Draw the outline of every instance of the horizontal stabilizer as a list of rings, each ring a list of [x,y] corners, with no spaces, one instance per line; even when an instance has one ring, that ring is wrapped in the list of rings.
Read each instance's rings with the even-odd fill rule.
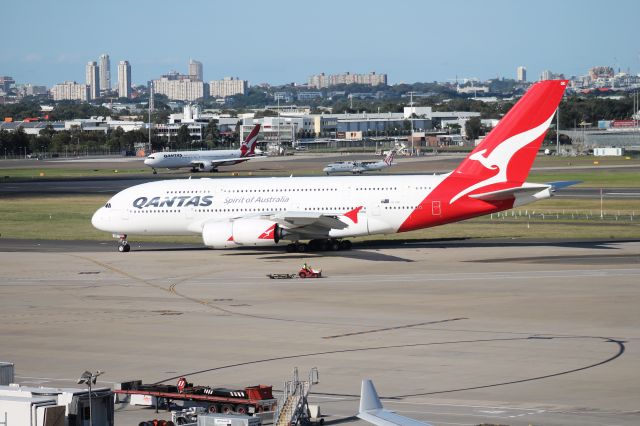
[[[526,184],[522,186],[484,193],[470,195],[469,197],[485,201],[497,201],[513,199],[517,197],[532,195],[552,187],[551,185],[543,184]]]
[[[556,190],[571,186],[577,184],[582,183],[582,181],[581,181],[573,180],[575,181],[562,181],[550,182],[546,183],[546,185],[550,185],[552,188],[552,190]]]
[[[431,426],[430,424],[422,422],[406,417],[397,414],[391,411],[384,409],[371,379],[367,379],[362,381],[360,405],[360,409],[357,417],[375,425],[382,426]]]

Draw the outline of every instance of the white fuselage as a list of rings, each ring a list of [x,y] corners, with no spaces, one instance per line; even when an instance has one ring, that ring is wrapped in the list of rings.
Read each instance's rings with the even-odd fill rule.
[[[382,233],[394,233],[431,190],[444,179],[447,175],[353,177],[349,176],[330,177],[191,179],[159,181],[142,184],[126,189],[112,197],[107,204],[95,213],[92,222],[96,228],[116,234],[186,235],[202,233],[204,223],[290,212],[313,212],[337,217],[360,207],[356,220],[343,220],[349,225],[343,229],[332,229],[329,235],[318,235],[318,237],[344,237]]]
[[[165,152],[159,152],[151,154],[144,160],[144,164],[153,168],[174,168],[193,167],[193,161],[201,162],[212,161],[223,159],[233,159],[241,157],[241,150],[206,150],[204,151],[187,151]]]
[[[337,173],[352,173],[356,174],[365,172],[370,171],[381,170],[391,166],[383,161],[367,161],[363,162],[355,161],[345,161],[343,162],[337,162],[328,164],[323,170],[326,174]]]

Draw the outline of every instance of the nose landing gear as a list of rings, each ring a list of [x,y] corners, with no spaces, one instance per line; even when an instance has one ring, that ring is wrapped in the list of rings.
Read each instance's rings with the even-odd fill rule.
[[[122,234],[120,235],[113,235],[118,238],[119,238],[119,241],[117,250],[120,252],[129,252],[131,248],[129,243],[126,241],[127,236],[126,234]]]

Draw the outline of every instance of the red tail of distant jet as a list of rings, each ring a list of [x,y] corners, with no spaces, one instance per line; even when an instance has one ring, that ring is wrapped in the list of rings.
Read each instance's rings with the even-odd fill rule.
[[[261,125],[257,123],[250,133],[245,139],[242,144],[240,148],[241,152],[241,157],[251,156],[255,155],[255,150],[257,143],[258,136],[260,129]]]

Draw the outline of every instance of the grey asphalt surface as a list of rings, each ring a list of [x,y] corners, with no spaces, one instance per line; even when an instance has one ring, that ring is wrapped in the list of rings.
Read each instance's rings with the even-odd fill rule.
[[[640,392],[639,350],[640,242],[582,241],[521,242],[462,240],[389,246],[379,243],[340,253],[301,254],[270,250],[208,250],[194,245],[146,244],[124,254],[94,242],[41,243],[0,240],[0,359],[15,362],[18,381],[34,385],[72,385],[83,370],[105,370],[100,386],[132,379],[172,383],[183,374],[196,384],[237,387],[261,383],[280,389],[296,365],[304,378],[311,367],[319,367],[320,383],[312,388],[312,402],[320,403],[327,424],[364,423],[354,419],[361,378],[372,378],[387,407],[403,415],[440,425],[508,424],[513,425],[639,425],[637,398]],[[127,425],[168,415],[139,407],[117,406],[116,425]],[[327,277],[315,280],[270,280],[265,275],[274,272],[293,273],[305,259]]]
[[[124,172],[131,169],[146,169],[140,159],[127,157],[118,159],[103,158],[38,160],[0,160],[0,196],[33,195],[63,195],[100,194],[111,195],[131,186],[156,180],[185,178],[190,175],[184,171],[171,171],[161,170],[159,174],[137,175],[119,175],[58,179],[54,178],[38,179],[7,179],[2,176],[2,168],[33,168],[38,166],[55,168],[112,169]],[[250,171],[282,173],[298,173],[308,171],[310,167],[319,170],[329,162],[348,159],[371,158],[370,154],[356,154],[345,155],[328,154],[324,155],[313,155],[305,154],[287,157],[266,157],[221,170],[229,172],[236,171],[242,175],[236,178],[248,177]],[[384,173],[419,173],[428,174],[452,171],[461,160],[462,154],[405,158],[399,159],[400,163]],[[569,187],[557,192],[556,196],[566,198],[600,198],[600,188]],[[610,199],[640,199],[640,192],[639,188],[607,188],[603,193],[604,197]],[[640,169],[639,165],[599,165],[597,170],[626,171]],[[534,167],[533,171],[579,169],[583,171],[594,169],[594,166],[574,166],[560,167]],[[221,175],[209,173],[197,173],[192,175],[195,178],[216,178]]]
[[[33,181],[11,182],[0,182],[0,196],[33,195],[65,195],[98,194],[112,195],[128,187],[152,181],[159,178],[113,178],[70,179],[58,180],[52,179]],[[600,188],[568,187],[556,192],[555,196],[566,198],[600,198]],[[603,197],[610,199],[640,199],[640,188],[608,188],[603,191]]]
[[[357,410],[360,379],[372,377],[388,409],[436,425],[471,425],[485,423],[517,425],[640,425],[637,397],[640,393],[639,347],[640,251],[639,241],[527,240],[472,239],[377,241],[355,244],[352,252],[289,254],[280,249],[212,251],[198,244],[132,242],[132,253],[116,253],[114,242],[9,240],[0,237],[0,360],[15,362],[18,382],[31,385],[72,386],[82,370],[105,369],[102,386],[133,379],[173,383],[181,374],[198,384],[238,387],[261,383],[280,389],[297,365],[303,377],[311,366],[320,368],[320,383],[312,388],[312,402],[320,403],[327,424],[365,423],[353,417]],[[110,194],[148,178],[47,181],[0,184],[0,195],[33,194]],[[116,424],[127,425],[154,418],[169,418],[166,413],[122,405],[117,407]],[[323,269],[324,278],[317,280],[268,280],[266,273],[294,273],[304,261]],[[576,196],[600,197],[599,190],[579,188]],[[633,189],[610,190],[633,197]]]

